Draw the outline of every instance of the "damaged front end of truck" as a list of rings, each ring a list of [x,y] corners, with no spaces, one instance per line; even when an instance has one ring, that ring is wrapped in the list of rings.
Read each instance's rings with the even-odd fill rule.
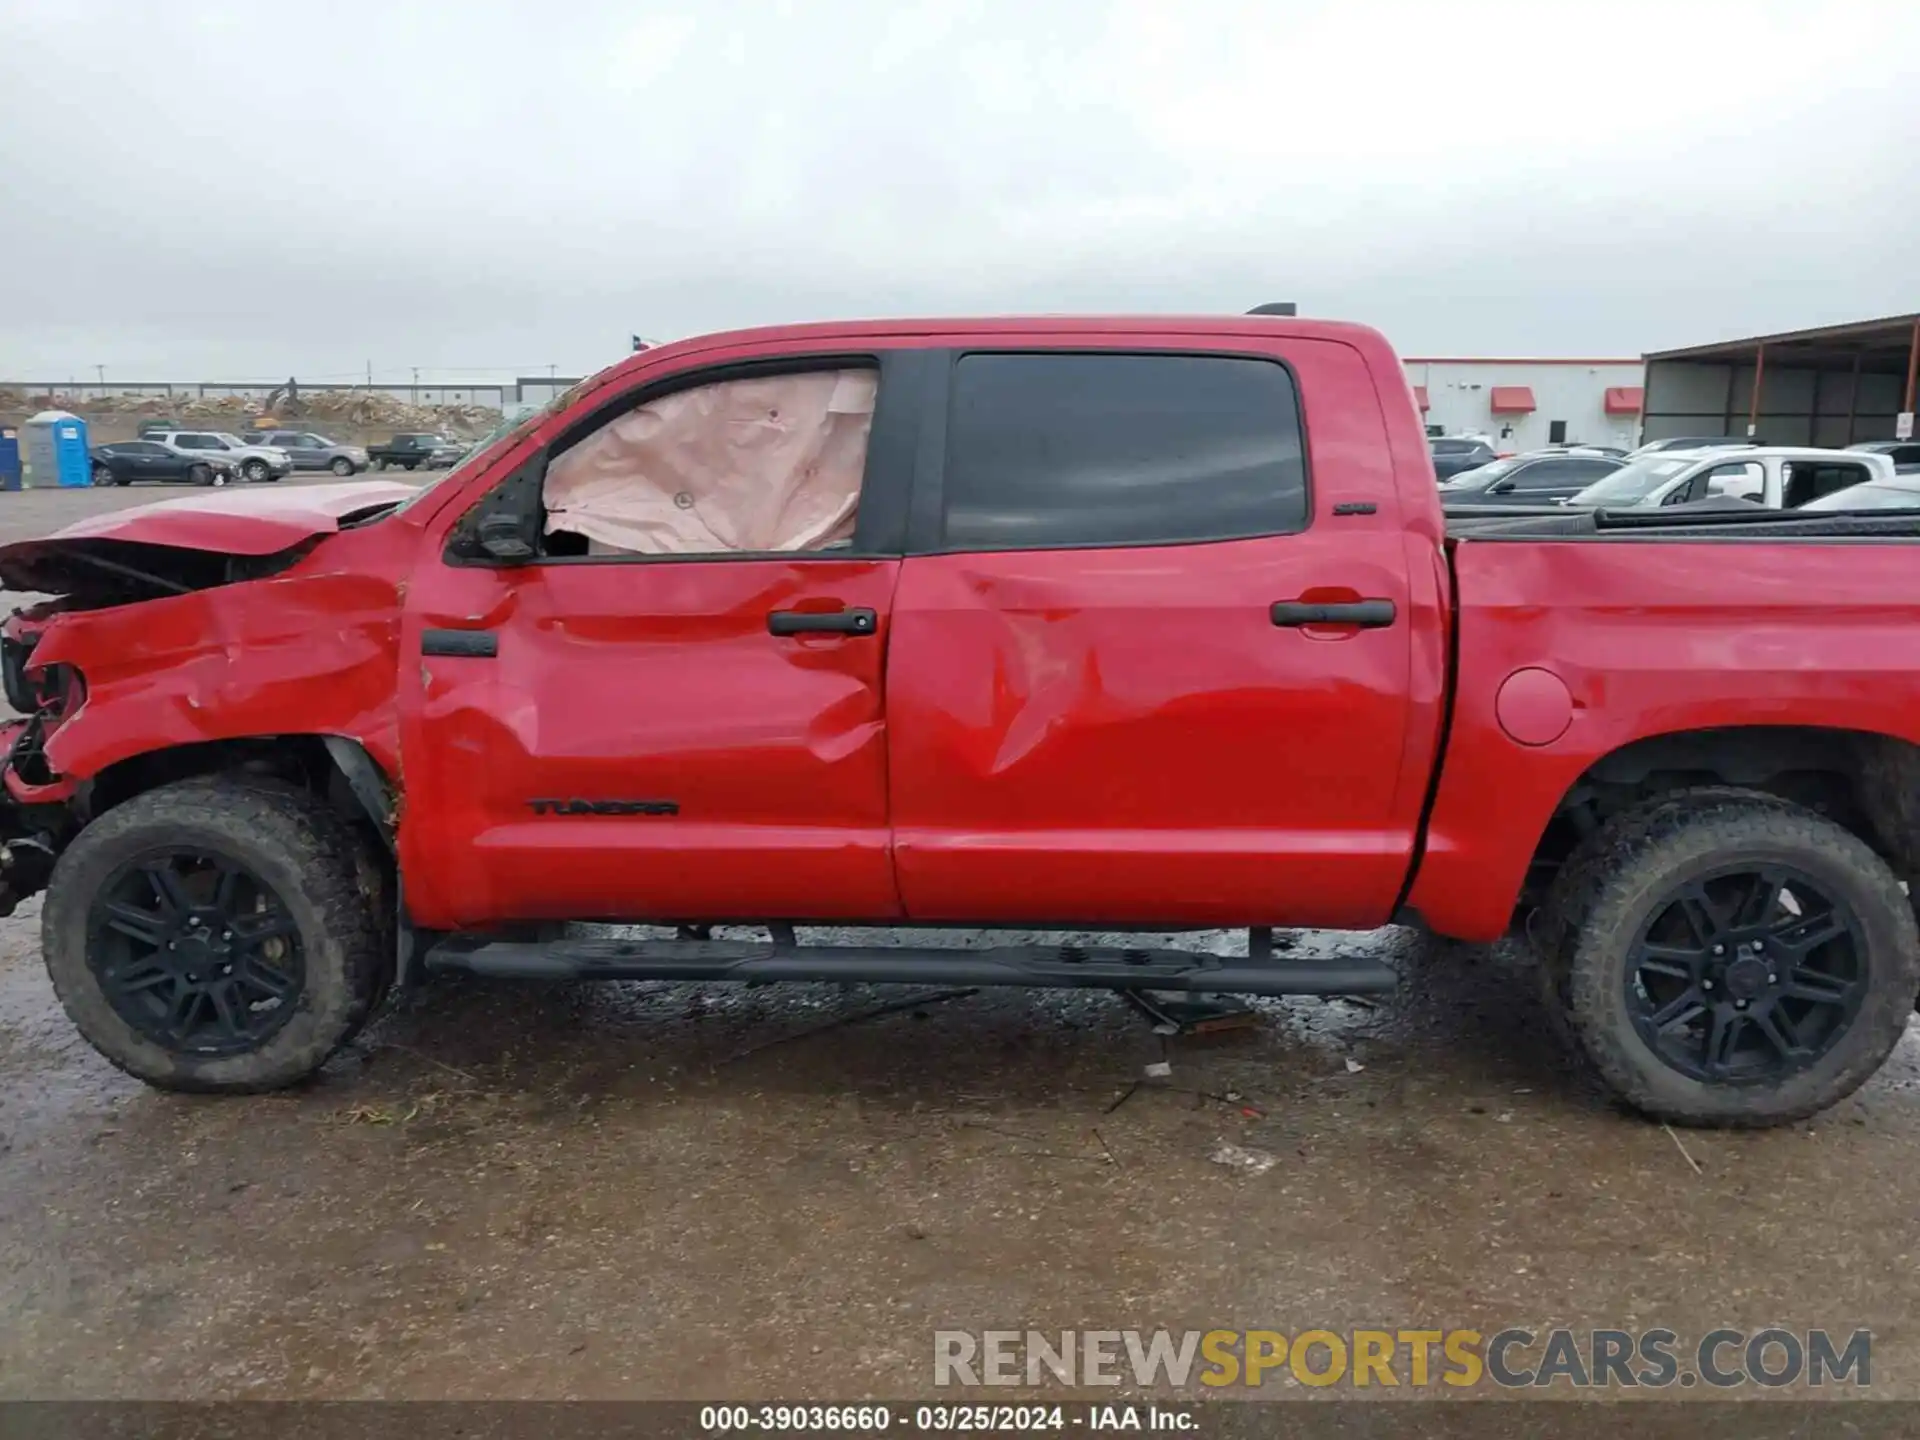
[[[50,536],[0,546],[0,585],[30,599],[0,625],[0,681],[12,715],[0,728],[0,916],[46,887],[58,856],[81,829],[122,799],[173,779],[227,769],[315,772],[333,766],[328,743],[398,763],[392,696],[404,544],[376,524],[416,492],[411,486],[374,482],[262,493],[232,492],[142,506],[88,519]],[[326,774],[301,773],[302,783],[327,784]]]

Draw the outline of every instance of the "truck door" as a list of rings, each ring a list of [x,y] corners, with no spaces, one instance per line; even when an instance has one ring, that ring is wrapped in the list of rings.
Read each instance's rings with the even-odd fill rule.
[[[910,550],[895,603],[888,689],[897,875],[912,919],[1215,925],[1261,922],[1365,926],[1384,922],[1408,868],[1436,726],[1439,647],[1423,651],[1419,734],[1413,735],[1412,633],[1439,634],[1435,544],[1415,545],[1403,525],[1380,401],[1363,356],[1341,342],[1283,339],[1255,342],[1263,353],[1079,353],[1032,344],[952,354],[943,461],[915,492]]]
[[[912,359],[860,356],[739,363],[666,377],[624,396],[596,398],[546,446],[534,449],[483,499],[444,518],[446,552],[420,565],[410,592],[401,649],[416,693],[402,705],[406,803],[399,836],[410,909],[419,923],[446,928],[535,919],[885,918],[898,913],[888,830],[883,662],[898,569],[913,419],[894,377]],[[523,536],[532,553],[520,562],[487,554],[479,521],[492,514],[495,550]],[[520,506],[533,518],[515,533]]]

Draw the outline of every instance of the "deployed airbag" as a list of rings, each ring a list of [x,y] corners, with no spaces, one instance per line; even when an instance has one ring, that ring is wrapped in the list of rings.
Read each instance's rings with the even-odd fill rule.
[[[666,395],[640,406],[552,460],[545,479],[546,531],[584,535],[592,552],[675,553],[813,550],[848,542],[853,532],[877,386],[874,370],[850,369],[729,380]]]

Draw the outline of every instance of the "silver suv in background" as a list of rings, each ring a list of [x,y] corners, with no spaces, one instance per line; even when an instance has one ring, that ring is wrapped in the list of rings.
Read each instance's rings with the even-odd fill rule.
[[[224,458],[241,478],[251,482],[277,480],[292,472],[293,463],[286,450],[259,444],[251,444],[228,432],[193,431],[178,430],[146,435],[143,439],[159,443],[180,453],[200,458]]]
[[[316,433],[284,429],[253,431],[242,437],[246,442],[284,450],[290,458],[295,470],[306,471],[329,470],[343,478],[367,470],[370,462],[367,450],[360,446],[338,443]]]

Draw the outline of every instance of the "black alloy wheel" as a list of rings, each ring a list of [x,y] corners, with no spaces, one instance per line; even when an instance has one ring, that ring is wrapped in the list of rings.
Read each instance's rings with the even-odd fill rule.
[[[1750,865],[1683,884],[1658,903],[1630,952],[1624,972],[1628,1012],[1640,1037],[1666,1065],[1696,1080],[1736,1084],[1773,1084],[1819,1061],[1851,1027],[1869,990],[1868,949],[1858,916],[1805,873],[1785,865]]]
[[[224,856],[190,851],[152,852],[125,866],[102,887],[90,909],[88,959],[109,1006],[135,1031],[175,1053],[214,1056],[251,1052],[272,1037],[295,1012],[306,977],[299,932],[284,901],[249,868]]]

